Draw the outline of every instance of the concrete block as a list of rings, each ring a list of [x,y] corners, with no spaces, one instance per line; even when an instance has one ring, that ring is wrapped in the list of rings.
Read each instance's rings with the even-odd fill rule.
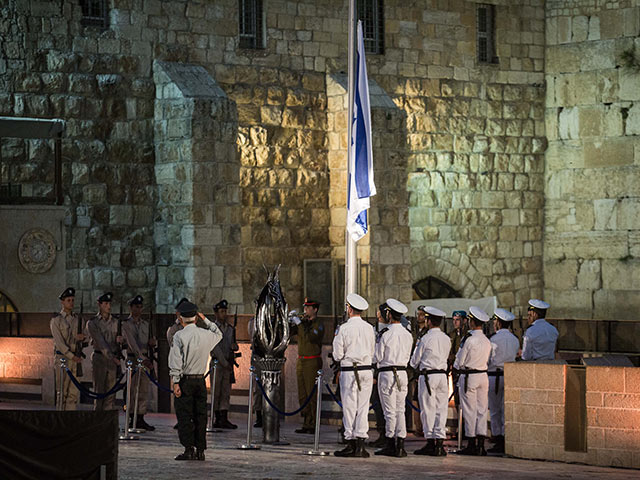
[[[619,367],[587,367],[586,380],[586,387],[588,392],[624,392],[625,368]]]
[[[565,365],[545,364],[535,364],[535,387],[538,389],[564,390],[565,380]]]

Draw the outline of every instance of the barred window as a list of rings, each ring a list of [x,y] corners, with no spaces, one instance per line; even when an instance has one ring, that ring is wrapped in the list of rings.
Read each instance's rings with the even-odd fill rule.
[[[357,0],[356,7],[357,19],[362,21],[365,52],[373,54],[384,54],[384,7],[383,0]]]
[[[103,28],[108,28],[108,15],[109,11],[107,5],[107,0],[80,0],[80,3],[82,11],[82,24],[88,26],[97,26]]]
[[[266,44],[265,31],[265,21],[263,5],[263,0],[239,0],[239,44],[241,48],[258,49],[265,48]]]
[[[495,6],[488,4],[477,4],[476,17],[477,29],[476,33],[477,47],[477,58],[479,63],[498,63],[498,58],[495,49]]]

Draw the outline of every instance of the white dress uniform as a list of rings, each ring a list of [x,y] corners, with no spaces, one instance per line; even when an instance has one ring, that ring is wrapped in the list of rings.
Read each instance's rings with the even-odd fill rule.
[[[353,440],[357,438],[368,438],[368,416],[369,404],[373,383],[373,371],[371,367],[375,348],[375,332],[373,327],[359,316],[349,318],[345,324],[341,325],[333,341],[333,357],[335,361],[339,361],[341,368],[351,369],[355,366],[369,368],[358,371],[359,386],[354,371],[347,371],[341,370],[340,379],[340,389],[343,407],[343,415],[344,435],[346,440]]]
[[[408,380],[406,368],[410,358],[413,339],[411,333],[404,328],[400,322],[389,325],[388,330],[380,339],[376,345],[374,361],[378,367],[378,391],[385,418],[385,434],[387,438],[406,438],[405,401],[408,389]],[[395,371],[390,367],[398,367]]]
[[[487,431],[488,377],[486,373],[488,366],[488,362],[491,351],[491,345],[489,340],[480,329],[469,331],[458,352],[453,367],[461,372],[458,382],[458,389],[465,427],[466,435],[472,438],[479,436],[486,436]],[[469,312],[481,321],[487,321],[489,316],[477,307],[472,307]],[[474,313],[473,308],[482,314]],[[487,319],[479,318],[480,315]]]
[[[448,390],[447,361],[451,348],[451,339],[438,327],[433,327],[424,335],[418,343],[411,359],[411,366],[421,372],[426,371],[441,371],[442,373],[434,372],[427,375],[420,375],[418,392],[419,398],[421,422],[423,426],[424,437],[428,439],[446,439],[446,425],[448,409]]]
[[[501,328],[490,338],[491,348],[491,352],[488,365],[489,377],[489,406],[491,422],[491,431],[493,436],[504,436],[504,383],[502,373],[505,362],[514,362],[520,346],[518,338],[514,335],[506,328]]]
[[[524,335],[522,357],[523,360],[554,360],[555,356],[556,343],[559,335],[558,330],[544,319],[537,319],[526,331]]]

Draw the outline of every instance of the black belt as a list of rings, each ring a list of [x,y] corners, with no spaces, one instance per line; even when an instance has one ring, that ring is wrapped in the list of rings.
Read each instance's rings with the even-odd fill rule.
[[[424,376],[426,388],[429,395],[430,397],[431,395],[431,391],[428,379],[428,375],[433,374],[447,374],[447,370],[437,369],[426,369],[420,371],[420,376]]]
[[[502,370],[497,370],[495,371],[491,371],[487,372],[488,376],[492,376],[496,377],[495,385],[494,386],[494,390],[495,394],[499,394],[500,377],[504,377],[504,371]]]
[[[408,367],[404,366],[386,366],[382,367],[378,367],[377,371],[379,372],[398,371],[406,371]]]
[[[341,372],[362,371],[367,370],[372,370],[374,366],[370,365],[364,365],[362,366],[341,366],[340,369]]]
[[[182,378],[191,379],[202,379],[204,378],[204,374],[184,374],[180,377]]]
[[[465,369],[458,369],[457,371],[460,375],[464,375],[465,382],[464,391],[467,394],[468,377],[470,374],[474,374],[487,373],[487,370]]]

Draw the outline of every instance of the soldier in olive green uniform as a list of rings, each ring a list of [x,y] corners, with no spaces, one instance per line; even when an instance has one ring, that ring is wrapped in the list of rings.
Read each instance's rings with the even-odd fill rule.
[[[298,360],[296,368],[299,400],[301,406],[309,396],[315,384],[318,370],[322,369],[323,364],[322,357],[322,342],[324,334],[324,327],[317,317],[319,303],[306,298],[303,305],[304,315],[300,318],[294,315],[292,319],[293,325],[291,331],[291,335],[297,334],[298,350]],[[308,433],[313,434],[315,430],[316,397],[315,394],[302,413],[304,423],[300,429],[295,430],[296,433]]]

